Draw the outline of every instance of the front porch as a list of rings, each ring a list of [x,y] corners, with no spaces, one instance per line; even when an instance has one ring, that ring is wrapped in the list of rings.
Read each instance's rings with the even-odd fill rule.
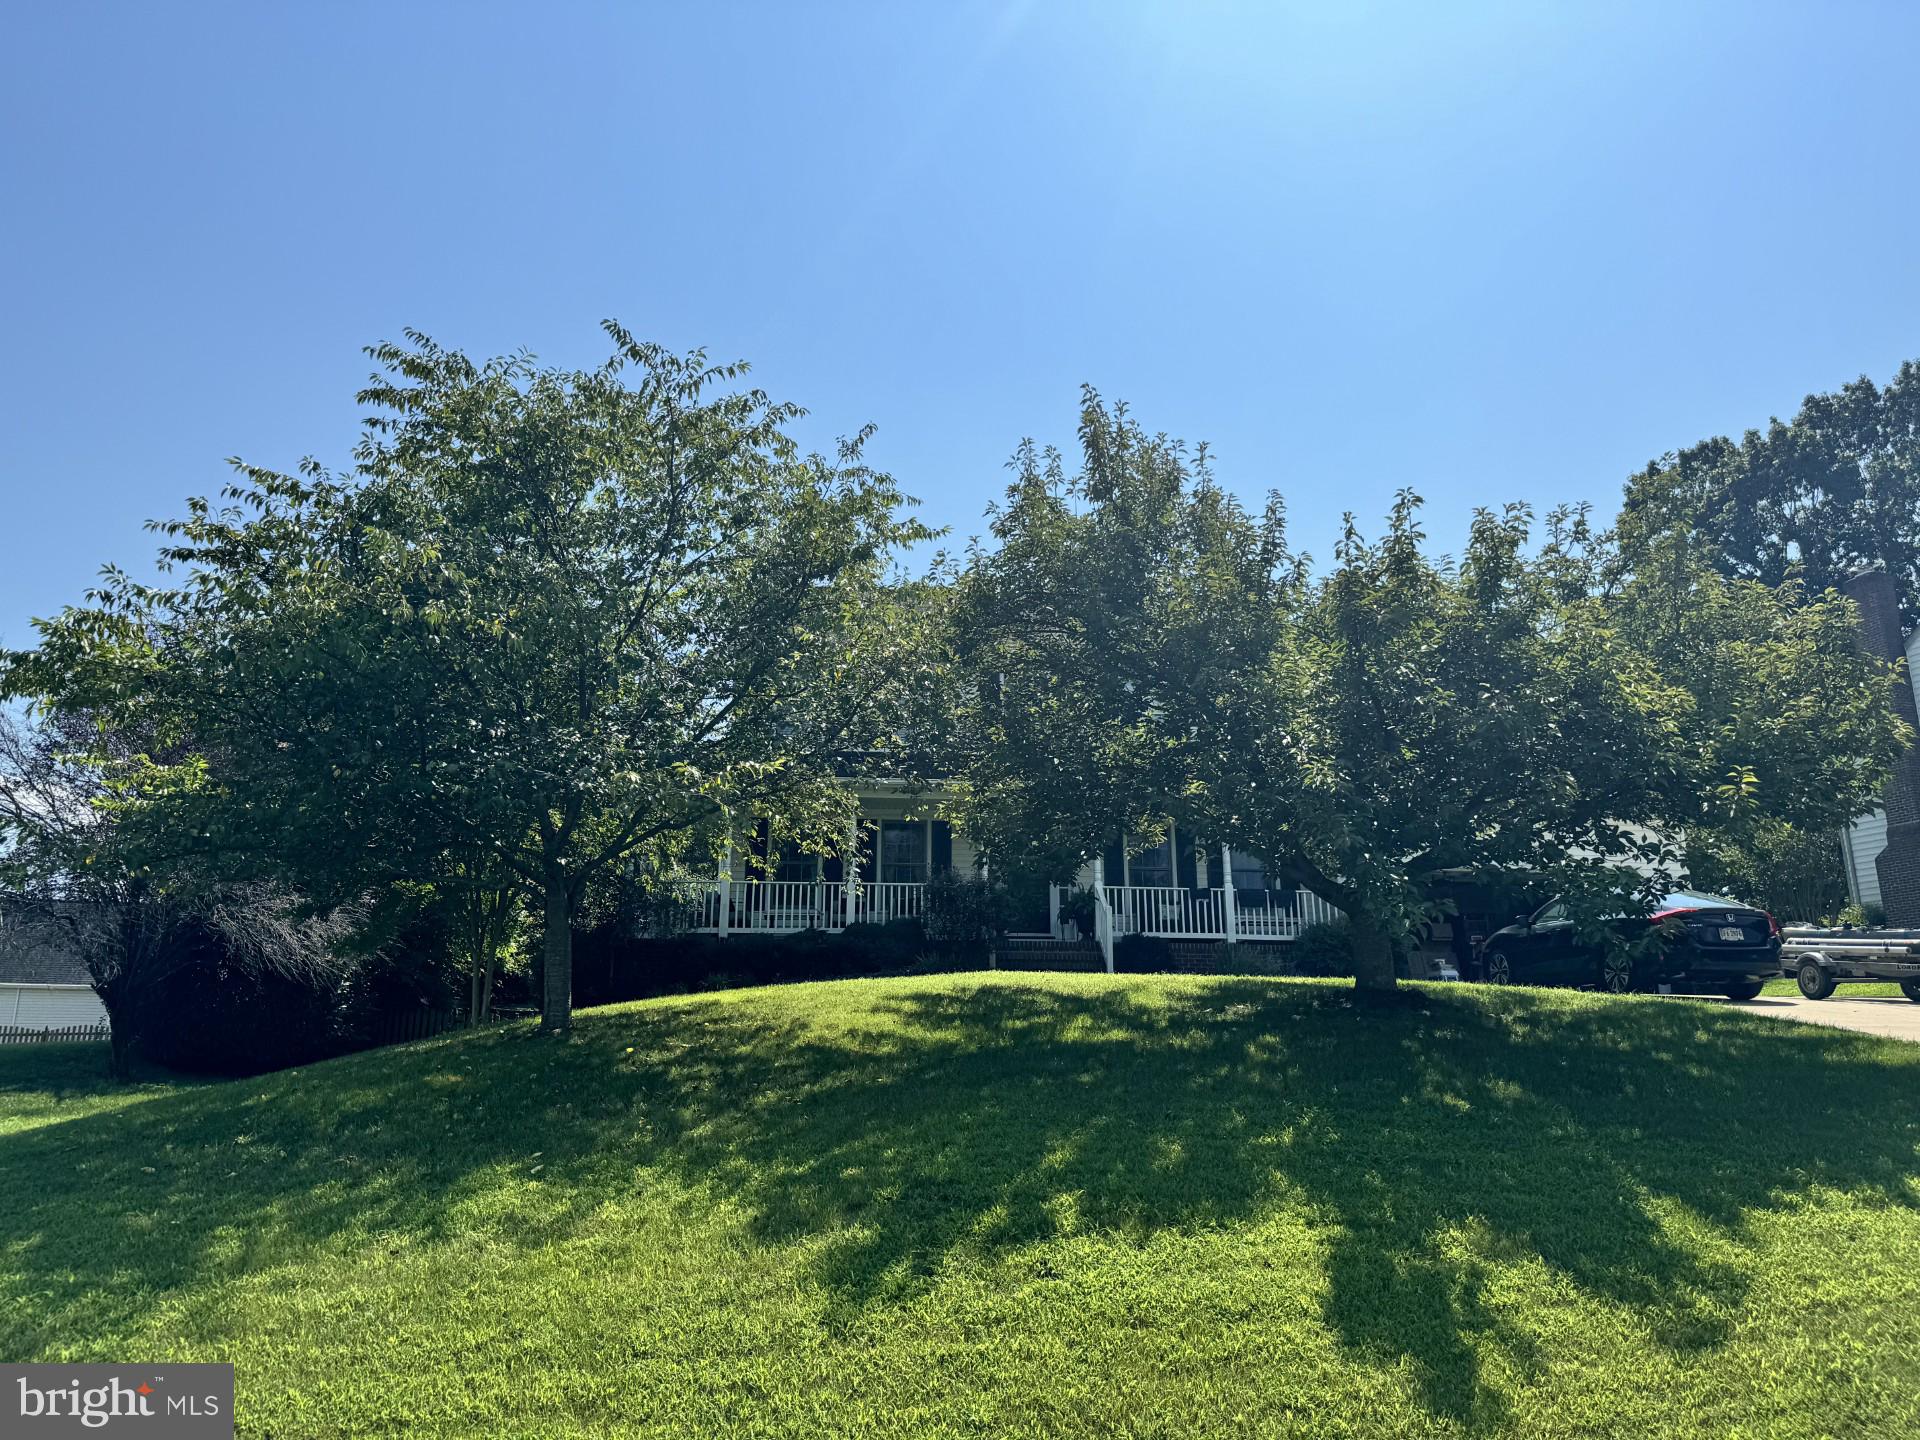
[[[986,870],[966,836],[926,812],[925,798],[876,781],[861,788],[859,817],[843,844],[828,854],[782,853],[771,847],[764,825],[737,851],[730,842],[714,878],[694,894],[686,928],[723,937],[738,934],[782,935],[922,918],[929,878],[953,870],[963,874]],[[1011,886],[1022,909],[1012,928],[1022,940],[1090,943],[1112,969],[1115,943],[1133,935],[1185,942],[1287,943],[1312,926],[1340,918],[1336,908],[1304,889],[1268,889],[1266,868],[1258,858],[1223,846],[1214,849],[1171,826],[1158,841],[1135,848],[1119,840],[1083,866],[1072,884],[1047,883],[1043,915],[1038,877]],[[1092,894],[1090,931],[1059,917],[1071,893]]]
[[[1338,919],[1339,912],[1308,890],[1278,891],[1232,887],[1194,889],[1178,886],[1107,885],[1099,887],[1116,939],[1132,934],[1178,940],[1288,942],[1312,925]],[[851,924],[880,924],[922,915],[925,882],[872,882],[857,879],[798,881],[750,878],[712,881],[696,903],[696,930],[723,936],[736,933],[789,934],[807,930],[841,931]],[[1088,939],[1058,917],[1069,888],[1056,884],[1048,886],[1048,935],[1055,940]]]

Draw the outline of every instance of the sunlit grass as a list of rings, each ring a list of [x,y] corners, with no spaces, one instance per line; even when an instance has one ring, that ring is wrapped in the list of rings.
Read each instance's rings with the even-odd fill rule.
[[[583,1435],[1907,1435],[1920,1432],[1920,1381],[1908,1339],[1920,1302],[1920,1047],[1685,1001],[1432,986],[1390,1011],[1356,1010],[1342,984],[1021,974],[855,982],[748,991],[587,1011],[568,1042],[517,1029],[433,1041],[232,1085],[91,1095],[63,1069],[63,1098],[35,1088],[33,1051],[0,1052],[0,1352],[13,1359],[232,1359],[238,1366],[241,1434],[285,1436]]]

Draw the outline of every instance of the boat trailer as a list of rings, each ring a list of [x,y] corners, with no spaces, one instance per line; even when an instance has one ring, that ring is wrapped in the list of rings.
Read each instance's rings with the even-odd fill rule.
[[[1920,930],[1790,927],[1784,930],[1781,958],[1784,971],[1794,977],[1802,994],[1811,1000],[1829,999],[1840,984],[1897,983],[1908,999],[1920,1003]]]

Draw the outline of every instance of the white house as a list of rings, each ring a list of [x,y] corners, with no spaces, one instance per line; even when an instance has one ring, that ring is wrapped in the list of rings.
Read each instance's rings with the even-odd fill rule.
[[[108,1014],[92,987],[85,964],[57,930],[0,911],[0,1029],[20,1028],[40,1030],[106,1024]]]
[[[1864,905],[1879,905],[1883,901],[1875,861],[1887,844],[1887,820],[1884,810],[1877,810],[1853,822],[1840,836],[1842,859],[1851,900]],[[1920,703],[1920,628],[1905,636],[1905,648],[1909,680],[1914,684],[1916,703]]]

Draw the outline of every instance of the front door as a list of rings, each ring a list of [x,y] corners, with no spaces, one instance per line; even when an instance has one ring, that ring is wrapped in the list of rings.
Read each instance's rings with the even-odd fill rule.
[[[1054,918],[1050,912],[1050,887],[1048,882],[1023,870],[1006,885],[1008,908],[1008,927],[1011,932],[1022,934],[1052,934]]]

